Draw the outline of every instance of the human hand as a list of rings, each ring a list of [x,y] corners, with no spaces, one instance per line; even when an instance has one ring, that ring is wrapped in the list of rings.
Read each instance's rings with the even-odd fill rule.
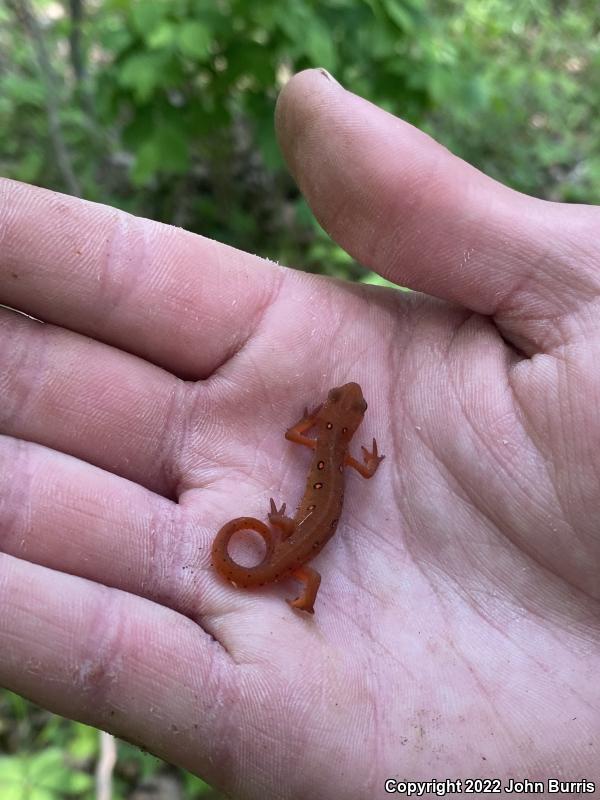
[[[505,189],[448,153],[429,138],[311,71],[293,79],[279,100],[278,123],[284,153],[323,227],[356,257],[399,284],[427,292],[431,297],[351,285],[287,270],[189,233],[9,181],[0,186],[1,302],[50,323],[45,326],[6,309],[0,315],[2,371],[0,461],[0,683],[53,710],[104,728],[208,779],[239,798],[371,798],[384,796],[384,778],[528,777],[598,780],[599,688],[599,475],[598,334],[594,311],[598,277],[597,209],[544,203]],[[230,587],[210,568],[210,547],[218,527],[235,515],[265,516],[269,496],[292,507],[303,489],[309,455],[283,440],[285,428],[347,379],[359,381],[370,407],[353,443],[356,451],[375,436],[385,460],[372,482],[348,473],[345,505],[337,534],[315,563],[323,578],[313,619],[293,611],[282,601],[291,591],[285,584],[247,591]]]

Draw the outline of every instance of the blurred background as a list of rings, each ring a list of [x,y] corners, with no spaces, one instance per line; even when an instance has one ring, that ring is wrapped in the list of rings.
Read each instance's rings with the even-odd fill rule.
[[[310,66],[324,66],[345,86],[425,130],[457,154],[500,181],[537,197],[568,202],[600,202],[600,9],[596,0],[295,0],[0,0],[0,171],[2,175],[104,203],[172,224],[304,270],[371,282],[378,281],[329,240],[316,223],[284,167],[274,136],[273,114],[277,93],[293,73]],[[57,800],[61,798],[218,798],[208,785],[94,729],[56,717],[0,689],[0,800]]]

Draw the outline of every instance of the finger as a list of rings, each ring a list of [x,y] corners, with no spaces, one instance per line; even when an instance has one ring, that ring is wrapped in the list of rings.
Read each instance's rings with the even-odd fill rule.
[[[202,527],[193,523],[185,509],[133,483],[64,455],[31,443],[0,436],[0,485],[3,489],[0,507],[0,551],[50,568],[82,577],[164,603],[184,614],[195,615],[212,583],[208,574],[209,551],[208,542],[203,542]]]
[[[35,444],[0,436],[0,552],[55,570],[87,579],[158,602],[194,619],[215,616],[215,626],[228,641],[232,651],[241,647],[247,653],[246,624],[256,627],[254,605],[267,599],[276,615],[281,601],[276,592],[249,595],[235,590],[218,575],[211,565],[211,546],[219,526],[216,521],[228,519],[220,492],[203,492],[201,512],[191,498],[179,504],[167,500],[131,482],[70,457]],[[231,605],[232,601],[240,605],[233,629],[228,615],[219,622],[223,609]],[[256,635],[252,649],[259,654],[264,640]]]
[[[137,357],[63,329],[37,322],[12,311],[0,308],[0,433],[42,444],[72,455],[137,482],[162,494],[173,496],[180,478],[177,467],[188,397],[186,385],[167,372]]]
[[[599,271],[592,252],[590,233],[600,224],[598,210],[579,206],[571,209],[524,196],[491,179],[452,154],[421,131],[348,92],[316,70],[303,72],[290,81],[279,98],[276,117],[278,133],[285,157],[302,190],[325,229],[356,258],[395,282],[494,316],[507,335],[524,348],[551,347],[573,332],[582,332],[578,319],[557,327],[556,316],[568,318],[598,293]]]
[[[225,651],[194,622],[173,611],[125,593],[0,554],[0,684],[57,713],[90,724],[141,745],[170,762],[204,775],[210,782],[224,781],[219,771],[221,745],[215,736],[215,727],[223,722],[214,709],[220,705],[230,716],[236,699],[241,699],[247,678],[241,681]]]
[[[183,230],[130,215],[115,209],[0,178],[0,227],[3,248],[0,264],[0,303],[125,349],[183,376],[198,377],[207,375],[239,349],[250,336],[278,281],[278,268],[262,260]]]

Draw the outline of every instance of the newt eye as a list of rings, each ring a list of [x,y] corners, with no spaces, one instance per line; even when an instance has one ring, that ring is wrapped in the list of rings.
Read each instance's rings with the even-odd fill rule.
[[[364,414],[366,411],[368,407],[367,403],[363,398],[363,400],[353,405],[353,410],[359,413]]]
[[[328,396],[330,401],[337,402],[341,399],[342,393],[341,388],[337,387],[339,388],[335,388],[330,391]]]

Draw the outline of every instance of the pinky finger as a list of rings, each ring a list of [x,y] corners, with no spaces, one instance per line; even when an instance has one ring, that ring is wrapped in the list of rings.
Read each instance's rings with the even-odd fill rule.
[[[203,630],[186,617],[143,598],[0,553],[0,684],[59,714],[101,728],[140,745],[167,760],[218,781],[219,777],[211,774],[211,753],[198,753],[198,742],[211,742],[210,717],[214,707],[213,692],[221,690],[229,659]],[[170,720],[170,729],[161,727],[160,720]]]

